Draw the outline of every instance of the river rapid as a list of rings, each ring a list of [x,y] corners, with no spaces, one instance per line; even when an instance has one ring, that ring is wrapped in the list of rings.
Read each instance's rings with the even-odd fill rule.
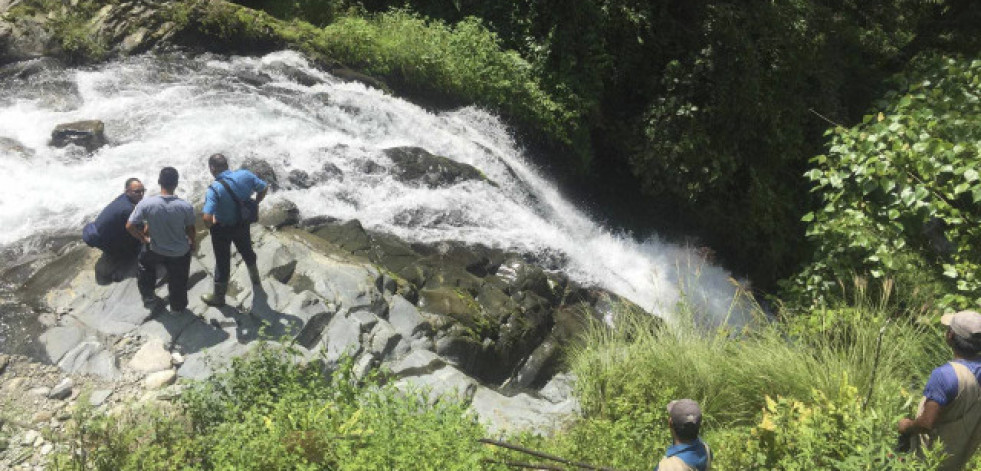
[[[282,198],[295,202],[304,218],[320,216],[360,220],[365,228],[420,242],[457,241],[517,251],[584,284],[598,286],[625,297],[655,315],[672,319],[681,301],[707,323],[745,323],[751,306],[740,283],[722,268],[707,262],[692,248],[666,243],[656,237],[640,240],[604,227],[564,198],[516,144],[509,131],[494,115],[473,106],[437,114],[359,83],[345,82],[313,67],[298,53],[283,51],[256,58],[208,56],[141,56],[87,68],[40,67],[37,73],[0,75],[0,137],[18,141],[28,152],[15,152],[0,145],[0,173],[5,179],[0,196],[0,270],[42,250],[45,238],[75,234],[120,192],[127,177],[141,177],[151,194],[157,192],[156,177],[161,166],[175,166],[182,176],[177,194],[199,204],[211,177],[206,168],[206,156],[222,151],[235,167],[248,157],[265,159],[277,172],[280,188],[269,196],[271,201]],[[492,182],[472,181],[434,189],[397,181],[386,169],[392,166],[383,149],[411,145],[477,168]],[[109,144],[90,155],[74,146],[58,150],[47,145],[56,124],[87,119],[103,120]],[[0,345],[23,313],[0,302]],[[309,176],[305,184],[290,183],[288,174]]]

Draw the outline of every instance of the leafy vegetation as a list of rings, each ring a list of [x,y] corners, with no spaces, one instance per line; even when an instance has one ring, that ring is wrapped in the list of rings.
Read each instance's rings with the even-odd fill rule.
[[[856,127],[834,127],[828,154],[812,158],[813,168],[806,173],[818,198],[818,209],[803,216],[808,225],[807,235],[815,249],[814,258],[799,277],[787,284],[792,297],[820,302],[838,291],[839,280],[848,279],[856,273],[907,281],[940,301],[941,307],[958,308],[981,305],[981,177],[978,170],[981,160],[981,60],[938,56],[923,57],[910,72],[895,79],[897,86]]]
[[[853,303],[836,305],[823,314],[834,322],[815,325],[795,321],[771,323],[743,332],[706,332],[696,329],[685,313],[673,324],[658,324],[645,315],[621,314],[614,329],[596,325],[584,347],[571,353],[571,366],[576,375],[585,418],[547,444],[556,453],[624,469],[651,469],[670,443],[665,406],[672,398],[689,397],[700,402],[705,418],[703,435],[715,452],[714,470],[768,469],[824,469],[828,470],[935,469],[936,459],[902,461],[891,451],[896,442],[895,425],[899,417],[909,415],[922,383],[910,384],[911,377],[925,379],[926,372],[950,358],[939,332],[918,321],[916,314],[891,312],[888,299],[859,298]]]
[[[353,374],[353,362],[347,359],[331,377],[325,377],[314,362],[303,367],[292,360],[292,353],[269,344],[256,348],[251,355],[235,359],[229,370],[190,387],[173,407],[132,408],[120,415],[98,415],[82,407],[76,414],[74,436],[79,437],[76,451],[54,459],[54,469],[134,470],[211,469],[260,470],[305,470],[326,469],[349,470],[407,469],[451,470],[498,469],[482,461],[494,453],[477,442],[485,432],[461,403],[447,397],[432,402],[425,392],[400,391],[390,384],[381,385],[377,373],[358,381]]]

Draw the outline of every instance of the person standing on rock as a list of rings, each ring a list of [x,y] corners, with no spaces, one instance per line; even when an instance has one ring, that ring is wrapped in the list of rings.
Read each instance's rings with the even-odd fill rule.
[[[251,198],[254,192],[256,205],[262,201],[267,194],[268,184],[248,169],[230,170],[226,157],[219,153],[209,157],[208,164],[210,172],[216,180],[209,186],[202,213],[205,225],[210,228],[210,234],[216,260],[213,293],[201,296],[202,301],[211,306],[221,306],[225,304],[225,296],[230,276],[231,245],[234,244],[246,265],[253,285],[259,285],[261,281],[256,264],[256,255],[252,247],[250,224],[242,215],[242,203]]]
[[[654,471],[709,471],[711,467],[711,452],[708,446],[699,438],[699,434],[702,416],[698,403],[690,399],[678,399],[670,402],[667,407],[669,418],[669,426],[673,440],[673,445],[667,449],[665,456],[654,469]]]
[[[96,283],[105,284],[115,281],[121,281],[126,275],[127,270],[134,266],[142,244],[130,236],[126,229],[127,222],[136,205],[143,199],[145,188],[138,178],[128,178],[124,185],[124,192],[103,209],[94,222],[87,224],[83,229],[83,240],[88,245],[101,250],[102,254],[95,266]]]
[[[161,194],[144,199],[134,209],[126,225],[127,231],[144,245],[139,255],[138,286],[145,307],[152,310],[156,304],[154,289],[157,278],[157,267],[163,265],[167,271],[169,302],[171,310],[175,312],[184,310],[188,306],[187,289],[191,254],[195,247],[194,213],[193,208],[187,201],[176,196],[175,191],[179,181],[178,171],[172,167],[165,167],[160,172],[158,182],[161,188]]]

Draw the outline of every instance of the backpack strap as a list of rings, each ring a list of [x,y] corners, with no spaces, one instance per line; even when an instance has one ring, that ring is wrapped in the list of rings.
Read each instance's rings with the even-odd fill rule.
[[[222,185],[230,195],[233,200],[236,204],[235,205],[239,221],[242,222],[241,206],[241,202],[225,179],[216,179]],[[218,196],[220,200],[220,193]]]

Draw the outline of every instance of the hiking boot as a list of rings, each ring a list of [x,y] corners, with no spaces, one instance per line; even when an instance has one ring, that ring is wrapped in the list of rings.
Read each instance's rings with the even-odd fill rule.
[[[214,283],[214,293],[202,295],[201,300],[206,304],[210,306],[219,307],[225,305],[225,296],[227,288],[227,283]]]
[[[152,296],[142,296],[143,306],[147,309],[152,311],[156,309],[161,301],[159,298],[154,295]]]
[[[261,283],[260,275],[258,269],[256,265],[248,265],[247,267],[248,271],[252,284],[256,285],[260,285]]]

